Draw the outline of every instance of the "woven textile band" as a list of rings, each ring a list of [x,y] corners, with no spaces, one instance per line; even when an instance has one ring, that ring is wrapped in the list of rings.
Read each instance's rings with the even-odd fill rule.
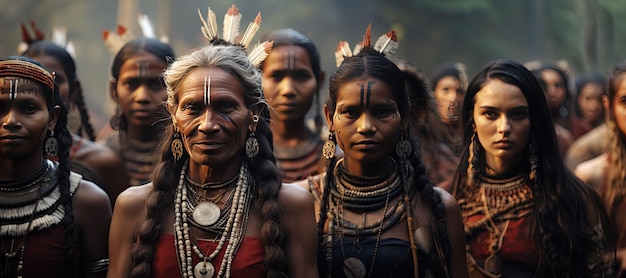
[[[0,77],[19,77],[28,79],[32,79],[43,84],[48,87],[54,92],[54,79],[51,73],[42,67],[32,63],[24,61],[18,60],[6,60],[4,61],[0,61]]]

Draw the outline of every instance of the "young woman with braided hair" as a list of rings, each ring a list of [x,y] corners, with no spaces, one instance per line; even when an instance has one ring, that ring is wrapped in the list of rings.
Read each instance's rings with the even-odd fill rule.
[[[613,232],[598,195],[567,170],[558,152],[556,136],[545,96],[538,80],[529,70],[519,63],[511,60],[498,60],[488,64],[470,82],[461,115],[464,127],[465,150],[455,177],[453,192],[461,208],[467,240],[467,255],[471,277],[610,277],[615,274],[612,268],[615,257]]]
[[[324,109],[331,136],[324,146],[324,155],[329,161],[326,173],[318,176],[314,183],[320,186],[312,192],[320,197],[318,230],[319,236],[318,258],[319,272],[322,277],[425,277],[430,274],[440,277],[467,277],[462,227],[458,205],[448,192],[434,186],[425,174],[425,168],[420,159],[418,143],[413,132],[409,131],[409,103],[403,75],[399,68],[377,49],[369,46],[369,27],[361,50],[354,56],[346,55],[330,78],[329,96]],[[335,143],[343,150],[344,157],[338,160],[334,155]]]
[[[81,127],[77,134],[72,134],[72,147],[70,151],[70,169],[82,175],[84,179],[92,181],[106,191],[112,203],[120,192],[129,187],[128,176],[121,157],[114,151],[107,147],[93,142],[95,136],[89,120],[83,97],[82,87],[78,78],[74,61],[71,55],[63,48],[51,42],[41,40],[31,43],[24,55],[38,61],[48,69],[55,72],[55,82],[59,88],[59,92],[64,101],[69,106],[74,106],[80,111],[81,119]],[[89,138],[80,137],[83,129]]]
[[[111,231],[110,251],[112,259],[109,277],[284,277],[317,277],[316,260],[316,232],[312,198],[307,192],[293,185],[282,185],[272,149],[272,135],[265,118],[267,112],[262,94],[261,73],[251,62],[241,46],[227,45],[207,45],[180,58],[164,73],[168,94],[167,105],[171,118],[160,153],[160,161],[155,170],[152,183],[130,188],[121,194],[117,200]]]
[[[70,171],[69,160],[71,136],[67,128],[67,110],[55,85],[53,75],[40,64],[28,58],[14,56],[0,61],[0,191],[0,277],[105,277],[108,264],[107,248],[108,230],[111,218],[111,206],[105,192],[92,183],[81,179],[80,175]],[[55,162],[48,157],[55,157]]]
[[[609,150],[596,158],[583,162],[576,167],[574,174],[597,191],[601,196],[613,225],[617,233],[617,252],[620,268],[618,277],[626,277],[626,218],[623,213],[626,206],[625,196],[626,172],[626,60],[613,66],[608,85],[608,96],[603,97],[604,108],[609,112],[608,127],[609,133]]]

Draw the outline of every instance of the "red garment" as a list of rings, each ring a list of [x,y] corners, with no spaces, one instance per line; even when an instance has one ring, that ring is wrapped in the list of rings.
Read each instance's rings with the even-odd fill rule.
[[[81,277],[80,272],[80,251],[77,247],[73,256],[76,267],[73,271],[73,274],[66,273],[65,262],[67,251],[67,242],[65,230],[62,224],[58,224],[44,230],[30,233],[26,236],[26,241],[23,262],[24,269],[22,274],[24,278],[37,277],[56,277],[60,278],[75,277]],[[16,272],[19,260],[19,251],[18,257],[8,260],[7,271],[7,277],[17,277]],[[12,239],[3,237],[1,245],[5,248],[10,249]],[[22,242],[22,236],[14,238],[13,246],[14,250],[18,248]],[[4,259],[0,262],[4,268]]]
[[[533,273],[537,268],[539,261],[539,249],[535,241],[530,228],[532,226],[530,214],[519,219],[511,220],[506,230],[500,252],[498,254],[504,264],[515,264],[524,268]],[[489,245],[491,241],[489,231],[482,229],[472,237],[467,239],[471,249],[471,254],[481,266],[483,261],[492,254]],[[483,218],[483,215],[478,214],[470,217],[464,222],[468,224],[473,223]]]
[[[243,277],[247,278],[266,277],[267,273],[263,264],[264,260],[264,245],[259,237],[244,237],[240,246],[234,258],[231,270],[231,277]],[[176,251],[176,246],[173,235],[164,234],[159,237],[156,247],[156,253],[152,265],[152,269],[153,277],[179,277],[181,272],[179,267],[178,258]],[[218,243],[217,241],[197,240],[200,250],[206,252],[209,247],[210,249],[209,253],[214,250]],[[215,268],[215,275],[219,271],[227,244],[224,244],[220,252],[215,259],[211,261]],[[194,252],[192,256],[194,265],[200,261],[199,257]]]

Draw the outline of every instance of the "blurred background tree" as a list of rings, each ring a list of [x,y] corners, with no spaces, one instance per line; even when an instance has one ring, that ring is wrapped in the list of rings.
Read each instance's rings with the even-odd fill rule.
[[[120,5],[116,1],[34,0],[10,1],[0,0],[6,4],[0,11],[0,52],[2,56],[14,55],[21,38],[19,24],[34,20],[50,39],[52,25],[67,27],[68,39],[75,43],[79,73],[96,127],[101,127],[114,110],[108,99],[107,84],[112,56],[102,42],[102,30],[107,29],[114,30],[117,23],[125,23],[137,35],[141,34],[135,19],[138,12],[149,15],[155,26],[157,36],[167,35],[177,54],[181,55],[204,43],[197,14],[198,7],[205,13],[208,5],[216,12],[220,26],[223,15],[232,3],[237,4],[243,16],[243,27],[261,10],[263,18],[261,34],[277,28],[292,27],[311,37],[317,44],[322,55],[324,69],[330,74],[335,69],[334,51],[339,40],[347,40],[352,46],[361,40],[366,26],[371,22],[373,39],[392,28],[397,29],[400,40],[400,47],[397,55],[415,64],[428,75],[439,64],[450,61],[464,62],[468,67],[470,76],[487,62],[499,58],[511,58],[522,62],[535,61],[551,62],[565,60],[574,74],[594,70],[606,73],[613,64],[626,58],[626,36],[620,35],[626,33],[626,3],[622,0],[531,0],[519,1],[481,0],[324,0],[311,1],[295,0],[219,1],[193,0],[119,0]]]

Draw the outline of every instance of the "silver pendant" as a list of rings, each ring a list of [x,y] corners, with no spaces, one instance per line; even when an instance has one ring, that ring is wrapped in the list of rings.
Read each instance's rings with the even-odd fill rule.
[[[349,278],[361,278],[365,277],[366,273],[366,269],[364,263],[360,260],[354,257],[349,257],[351,258],[346,259],[343,264],[344,275]]]
[[[214,276],[215,271],[214,267],[210,262],[202,261],[195,265],[194,270],[194,276],[197,278],[210,278]]]
[[[220,208],[215,204],[211,202],[202,202],[197,204],[193,212],[192,216],[195,222],[200,225],[205,226],[209,226],[215,223],[219,219],[221,212]]]

